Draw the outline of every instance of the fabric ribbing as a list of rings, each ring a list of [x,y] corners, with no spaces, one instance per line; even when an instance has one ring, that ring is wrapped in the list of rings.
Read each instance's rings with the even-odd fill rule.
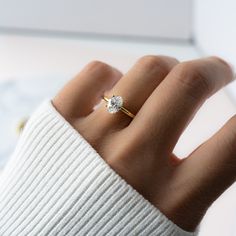
[[[6,167],[0,177],[0,235],[5,236],[68,235],[89,235],[93,236],[114,235],[129,236],[133,235],[188,236],[195,234],[183,230],[168,219],[154,206],[141,195],[112,169],[83,137],[60,115],[52,105],[50,101],[45,101],[32,115],[23,132],[17,146]]]

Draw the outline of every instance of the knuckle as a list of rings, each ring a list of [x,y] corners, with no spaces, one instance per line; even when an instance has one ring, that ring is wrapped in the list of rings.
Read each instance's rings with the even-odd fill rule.
[[[109,81],[115,81],[119,80],[122,76],[122,73],[116,69],[109,65],[103,62],[95,60],[95,61],[90,62],[86,67],[86,71],[88,71],[93,74],[98,75],[100,76],[96,76],[102,83],[106,83]]]
[[[91,62],[86,66],[87,68],[85,69],[89,70],[105,74],[112,74],[113,72],[113,68],[107,64],[103,62],[95,60]]]
[[[157,72],[166,75],[171,69],[169,63],[164,59],[160,56],[148,55],[140,58],[137,63],[144,71],[159,71]]]
[[[222,64],[227,67],[228,67],[229,70],[231,70],[231,66],[224,60],[221,58],[217,56],[212,56],[209,58],[217,62],[218,63]]]
[[[205,96],[209,94],[213,90],[214,86],[211,79],[207,76],[207,71],[204,70],[204,68],[192,62],[183,62],[176,66],[176,71],[178,80],[185,86],[187,86],[187,88],[192,94],[193,90],[197,96],[198,99],[199,97],[200,96]]]
[[[218,66],[218,69],[221,69],[221,74],[223,70],[224,71],[224,75],[221,77],[224,77],[224,84],[226,84],[231,81],[234,77],[234,67],[230,64],[221,58],[216,56],[211,56],[210,59],[213,60],[214,64]]]

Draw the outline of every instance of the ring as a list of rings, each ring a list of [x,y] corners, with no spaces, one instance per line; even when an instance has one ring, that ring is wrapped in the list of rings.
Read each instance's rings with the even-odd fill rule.
[[[104,96],[102,97],[104,101],[106,101],[107,102],[106,107],[107,107],[107,111],[110,113],[115,113],[119,111],[121,111],[130,117],[133,118],[136,116],[133,114],[123,106],[123,100],[121,96],[117,96],[113,95],[110,99]]]

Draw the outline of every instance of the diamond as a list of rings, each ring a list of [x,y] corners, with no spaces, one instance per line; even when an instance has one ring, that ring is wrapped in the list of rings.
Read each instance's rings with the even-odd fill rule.
[[[121,96],[116,96],[114,95],[108,100],[107,105],[107,109],[109,113],[115,113],[119,111],[123,105],[123,100]]]

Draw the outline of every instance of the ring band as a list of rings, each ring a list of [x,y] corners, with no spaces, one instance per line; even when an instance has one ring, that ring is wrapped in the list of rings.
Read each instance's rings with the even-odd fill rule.
[[[123,100],[121,96],[116,96],[114,95],[110,98],[108,98],[104,96],[102,98],[107,104],[106,103],[107,111],[110,113],[115,113],[119,111],[121,111],[130,117],[133,118],[136,116],[123,106]]]

